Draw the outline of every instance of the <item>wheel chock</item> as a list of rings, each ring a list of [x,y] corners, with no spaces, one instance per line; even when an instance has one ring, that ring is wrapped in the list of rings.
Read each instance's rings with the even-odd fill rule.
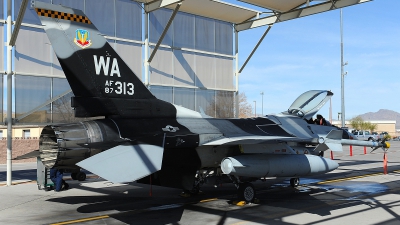
[[[239,206],[243,206],[246,205],[246,201],[233,201],[232,204]]]

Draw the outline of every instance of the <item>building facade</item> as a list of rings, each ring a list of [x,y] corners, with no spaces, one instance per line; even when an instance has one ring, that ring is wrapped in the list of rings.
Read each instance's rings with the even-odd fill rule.
[[[197,111],[203,110],[209,115],[215,117],[233,117],[235,87],[233,66],[235,57],[233,53],[233,24],[226,22],[180,12],[176,16],[152,61],[147,65],[145,55],[145,41],[148,36],[150,55],[173,11],[166,9],[160,9],[145,15],[142,4],[128,0],[41,0],[45,2],[64,5],[82,10],[105,36],[110,44],[133,71],[148,87],[157,98]],[[77,121],[70,106],[71,90],[50,43],[32,6],[28,4],[18,36],[13,54],[13,109],[16,125],[41,125]],[[0,23],[0,36],[3,41],[7,40],[5,19]],[[18,15],[19,10],[22,0],[15,0],[13,6],[14,18]],[[2,0],[0,6],[2,8],[0,12],[1,18],[6,19],[2,9],[6,9],[7,0]],[[5,116],[6,105],[2,103],[1,122],[5,122]],[[5,57],[0,62],[0,71],[5,71]],[[0,95],[6,89],[3,76]],[[229,103],[233,107],[218,107]],[[5,50],[1,49],[3,56]],[[149,23],[144,23],[147,18]]]

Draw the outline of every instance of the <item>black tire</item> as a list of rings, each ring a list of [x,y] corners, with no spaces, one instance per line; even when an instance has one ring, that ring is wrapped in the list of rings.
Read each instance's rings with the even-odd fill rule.
[[[300,182],[300,179],[298,178],[291,178],[290,180],[290,184],[292,187],[296,187],[299,186]]]
[[[76,175],[76,179],[79,181],[84,181],[86,178],[86,174],[83,172],[78,172]]]
[[[369,141],[375,141],[375,139],[370,137],[368,140]]]
[[[71,176],[72,180],[77,180],[77,174],[79,173],[71,173]]]
[[[318,156],[323,157],[324,157],[324,151],[320,151],[318,154]]]
[[[256,192],[254,187],[251,183],[247,182],[239,184],[238,193],[238,197],[240,201],[244,201],[247,203],[248,203],[252,202],[255,198]]]

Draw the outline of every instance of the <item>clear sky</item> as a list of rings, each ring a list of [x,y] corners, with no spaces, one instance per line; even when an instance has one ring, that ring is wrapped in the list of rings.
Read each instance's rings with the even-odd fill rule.
[[[264,114],[283,112],[288,108],[298,95],[309,90],[330,90],[335,94],[332,98],[332,109],[333,119],[337,119],[338,114],[341,110],[340,23],[340,10],[335,10],[302,18],[275,24],[241,74],[239,81],[240,91],[245,92],[249,102],[254,106],[254,100],[257,105],[257,113],[261,114],[261,99],[260,91],[264,92],[263,110]],[[376,0],[366,3],[343,8],[344,60],[348,65],[344,68],[348,73],[345,78],[345,105],[346,119],[368,112],[375,112],[382,108],[400,112],[400,14],[398,10],[400,6],[400,0]],[[241,66],[267,27],[261,27],[239,33],[239,68]],[[329,101],[320,111],[325,117],[329,118]],[[252,8],[254,8],[237,1],[225,1]]]

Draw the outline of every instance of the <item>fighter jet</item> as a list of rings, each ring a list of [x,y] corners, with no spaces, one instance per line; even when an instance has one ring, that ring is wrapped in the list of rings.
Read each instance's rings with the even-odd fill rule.
[[[80,10],[35,1],[35,9],[42,23],[74,95],[71,100],[71,105],[74,109],[75,117],[100,117],[104,118],[76,123],[45,126],[40,136],[40,159],[47,168],[59,168],[78,171],[81,167],[113,183],[134,181],[164,186],[181,188],[190,193],[198,192],[201,184],[207,180],[218,183],[227,180],[235,185],[240,199],[248,202],[252,202],[257,192],[251,182],[267,177],[289,177],[292,186],[298,185],[300,177],[326,173],[336,169],[339,165],[334,161],[323,157],[323,152],[329,149],[333,151],[342,151],[342,144],[389,148],[389,143],[352,140],[351,134],[335,126],[310,123],[310,120],[334,93],[324,90],[308,91],[297,98],[287,111],[280,114],[246,119],[221,119],[208,117],[201,113],[157,99],[127,65],[110,45],[88,17]],[[75,171],[71,176],[78,176]]]

